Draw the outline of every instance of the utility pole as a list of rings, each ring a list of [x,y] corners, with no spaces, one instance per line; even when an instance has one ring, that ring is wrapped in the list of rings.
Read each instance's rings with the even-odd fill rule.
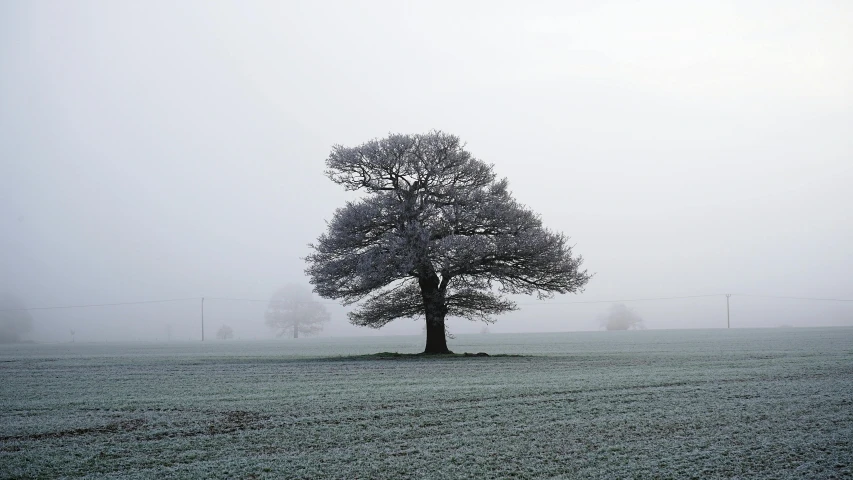
[[[204,340],[204,297],[202,297],[201,300],[201,337],[202,343]]]
[[[731,296],[731,294],[726,294],[727,304],[727,328],[731,329],[730,328],[730,313],[729,300]]]

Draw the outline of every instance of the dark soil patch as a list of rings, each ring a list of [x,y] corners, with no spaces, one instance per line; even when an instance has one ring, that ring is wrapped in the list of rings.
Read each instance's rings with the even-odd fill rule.
[[[68,430],[27,435],[0,437],[0,442],[4,442],[16,440],[32,440],[53,439],[73,437],[92,434],[103,434],[127,432],[133,431],[142,427],[144,420],[140,419],[133,419],[112,423],[99,427],[91,427]]]

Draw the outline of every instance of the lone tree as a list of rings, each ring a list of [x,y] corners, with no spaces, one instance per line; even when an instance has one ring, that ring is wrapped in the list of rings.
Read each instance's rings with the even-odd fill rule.
[[[643,319],[636,313],[623,304],[613,304],[610,308],[607,314],[599,318],[601,324],[607,331],[614,331],[634,329],[644,329]]]
[[[319,333],[323,328],[323,323],[330,321],[330,316],[324,306],[314,300],[310,291],[306,288],[296,285],[289,285],[280,289],[272,296],[265,314],[265,321],[269,327],[278,331],[277,335],[281,336],[292,333],[293,338],[298,338],[300,333],[310,335]]]
[[[25,305],[19,298],[11,294],[5,293],[0,293],[0,343],[15,343],[21,341],[21,336],[32,330],[32,318]]]
[[[449,315],[491,323],[494,315],[517,309],[516,305],[503,294],[537,294],[539,299],[581,290],[591,276],[580,270],[581,257],[573,257],[565,235],[544,228],[539,216],[512,198],[506,179],[497,179],[492,166],[472,157],[458,137],[437,131],[422,135],[391,135],[353,148],[335,145],[326,162],[326,176],[349,191],[364,190],[367,195],[338,209],[306,259],[309,265],[306,271],[318,295],[350,305],[365,300],[347,316],[354,325],[379,328],[397,318],[425,317],[426,354],[450,353],[446,342],[445,318]]]
[[[226,325],[222,325],[218,330],[215,337],[219,340],[226,340],[233,339],[234,335],[233,330],[230,326]]]

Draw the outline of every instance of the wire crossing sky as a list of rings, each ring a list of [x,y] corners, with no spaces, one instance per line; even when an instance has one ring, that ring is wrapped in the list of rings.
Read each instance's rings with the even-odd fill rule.
[[[238,302],[269,303],[270,300],[218,297],[195,297],[189,298],[141,301],[95,304],[72,305],[41,307],[33,307],[13,309],[0,309],[0,311],[25,311],[102,307],[147,304],[189,301],[212,300],[233,301]],[[619,303],[676,300],[696,298],[725,297],[727,294],[708,294],[699,295],[626,299],[574,301],[567,302],[555,301],[520,302],[517,304],[526,306],[535,305],[548,306],[580,304]],[[853,302],[853,299],[815,298],[741,294],[729,294],[733,297],[748,297],[816,301],[841,302]],[[336,302],[319,300],[315,303],[330,305],[340,305]]]

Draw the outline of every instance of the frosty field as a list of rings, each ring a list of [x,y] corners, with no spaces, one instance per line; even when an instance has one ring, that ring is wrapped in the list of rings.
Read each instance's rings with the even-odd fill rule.
[[[853,329],[849,328],[606,332],[502,335],[461,335],[449,343],[452,351],[519,354],[523,357],[382,359],[356,356],[384,351],[416,352],[424,348],[421,337],[306,339],[259,343],[83,344],[0,346],[0,477],[9,478],[669,478],[853,478]]]

